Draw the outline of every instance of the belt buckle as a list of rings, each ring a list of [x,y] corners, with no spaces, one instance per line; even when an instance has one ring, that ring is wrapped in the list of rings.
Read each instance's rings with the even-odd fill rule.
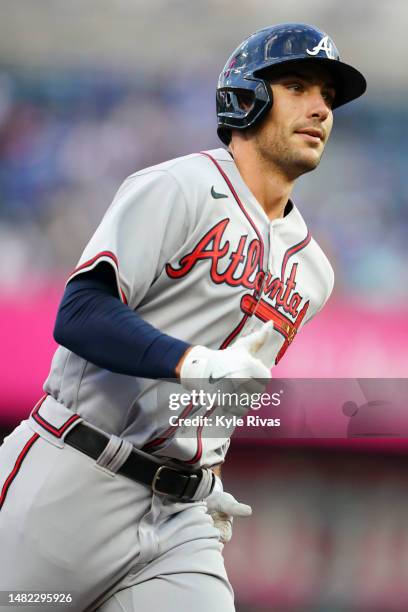
[[[164,495],[173,495],[170,493],[164,492],[159,490],[157,487],[157,483],[160,479],[160,475],[162,471],[166,469],[169,470],[179,473],[179,470],[176,469],[166,465],[161,465],[156,472],[152,482],[151,487],[154,493]]]

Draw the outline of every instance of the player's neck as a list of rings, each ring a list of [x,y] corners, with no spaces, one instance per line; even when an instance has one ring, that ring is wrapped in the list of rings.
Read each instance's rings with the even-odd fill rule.
[[[283,217],[285,209],[293,188],[294,181],[289,180],[287,176],[277,167],[275,168],[269,164],[263,163],[262,160],[252,154],[248,154],[245,150],[235,149],[230,152],[233,154],[234,160],[242,178],[250,190],[262,207],[267,215],[271,220]]]

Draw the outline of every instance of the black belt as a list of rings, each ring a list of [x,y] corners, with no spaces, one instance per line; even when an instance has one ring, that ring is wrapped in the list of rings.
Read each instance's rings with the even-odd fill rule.
[[[183,471],[143,455],[136,451],[132,451],[117,473],[121,474],[140,483],[150,486],[155,493],[166,495],[185,501],[191,500],[194,496],[201,481],[203,474],[203,470],[189,471]],[[80,423],[65,435],[65,442],[93,459],[97,460],[109,442],[109,436],[92,428],[84,423]]]

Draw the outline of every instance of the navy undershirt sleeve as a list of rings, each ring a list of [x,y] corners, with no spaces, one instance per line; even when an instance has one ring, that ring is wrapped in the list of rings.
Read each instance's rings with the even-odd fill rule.
[[[182,341],[166,335],[141,318],[138,314],[120,301],[113,269],[106,263],[101,263],[93,270],[75,277],[66,287],[58,312],[53,336],[57,342],[87,360],[102,368],[118,373],[153,379],[166,378],[175,378],[175,367],[189,345]]]

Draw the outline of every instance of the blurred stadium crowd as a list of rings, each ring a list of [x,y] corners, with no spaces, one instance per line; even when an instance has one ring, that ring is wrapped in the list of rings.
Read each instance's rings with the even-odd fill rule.
[[[23,283],[65,277],[76,261],[120,183],[129,173],[171,157],[221,145],[215,133],[214,78],[211,70],[177,75],[128,78],[100,71],[61,70],[31,71],[4,69],[0,72],[0,242],[3,253],[0,265],[0,292],[17,292]],[[347,296],[354,295],[380,306],[402,302],[408,297],[408,273],[405,264],[408,217],[408,183],[406,179],[405,150],[408,133],[408,108],[402,103],[367,98],[359,103],[336,111],[334,132],[320,167],[317,171],[299,181],[294,198],[308,222],[312,232],[333,260],[337,278],[336,291]]]
[[[127,83],[108,75],[82,74],[32,74],[10,73],[3,71],[0,81],[0,239],[5,255],[0,285],[3,289],[19,287],[23,278],[32,275],[36,278],[46,275],[61,277],[71,268],[109,203],[117,187],[126,175],[145,166],[188,151],[192,140],[198,141],[203,133],[205,146],[210,144],[208,135],[212,133],[204,123],[193,118],[193,110],[201,117],[203,83],[197,83],[189,95],[183,90],[188,83],[143,82]]]

